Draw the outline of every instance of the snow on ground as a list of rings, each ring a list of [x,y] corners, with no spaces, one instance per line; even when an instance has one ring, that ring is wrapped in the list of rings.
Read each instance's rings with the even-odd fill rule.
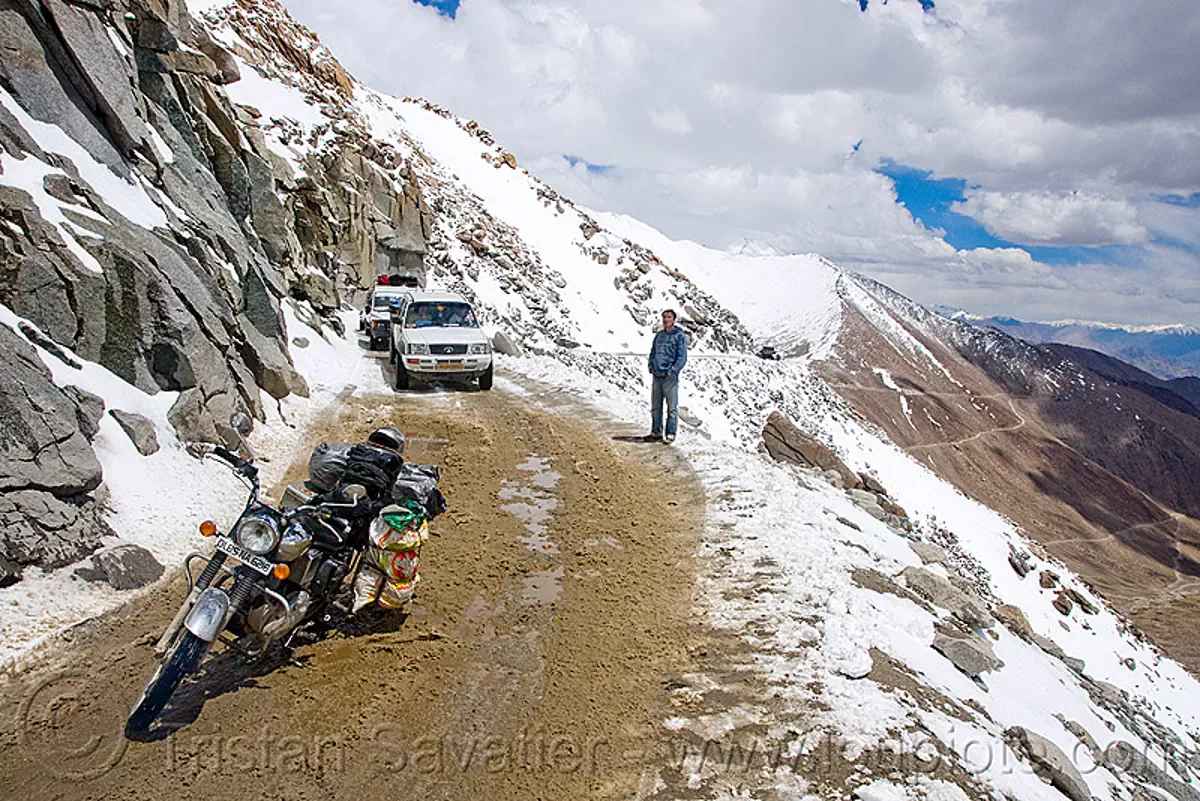
[[[1187,742],[1200,721],[1200,685],[1178,665],[1124,634],[1115,615],[1106,608],[1088,618],[1089,628],[1061,626],[1062,616],[1050,605],[1054,594],[1037,586],[1037,569],[1022,581],[1007,563],[1009,545],[1027,544],[1008,520],[970,499],[846,414],[844,404],[798,359],[773,364],[756,359],[699,359],[685,371],[681,398],[701,426],[684,426],[676,446],[683,450],[710,497],[703,552],[711,566],[697,593],[714,625],[739,634],[752,649],[757,672],[789,709],[809,709],[806,731],[840,731],[851,755],[873,748],[892,748],[915,732],[932,732],[991,788],[1021,799],[1061,798],[1005,745],[1003,731],[1016,724],[1042,735],[1074,757],[1094,797],[1112,800],[1115,776],[1098,766],[1054,715],[1080,723],[1102,748],[1122,739],[1154,758],[1156,749],[1091,700],[1065,664],[997,625],[994,647],[1005,667],[983,675],[986,688],[972,681],[930,647],[939,617],[907,600],[858,587],[850,577],[855,568],[871,568],[890,577],[921,563],[903,536],[856,507],[843,492],[757,453],[758,431],[771,408],[780,408],[834,445],[854,468],[872,473],[910,513],[920,534],[938,526],[955,536],[963,552],[987,569],[987,586],[999,601],[1021,607],[1036,631],[1054,640],[1071,656],[1085,659],[1087,674],[1150,700],[1157,718]],[[568,388],[615,420],[647,426],[645,382],[619,379],[609,356],[604,363],[571,367],[546,357],[504,360],[504,367],[547,384]],[[987,710],[967,721],[921,705],[910,696],[863,678],[872,667],[871,647],[907,666],[921,684],[961,706]],[[672,719],[668,728],[718,740],[753,724],[782,742],[797,722],[775,720],[765,704],[748,704],[721,719]],[[1060,564],[1047,565],[1085,596],[1091,593]],[[641,365],[631,357],[624,360],[631,376]],[[1135,672],[1120,663],[1127,656],[1139,663]]]
[[[188,552],[205,548],[197,524],[211,518],[224,529],[236,519],[249,493],[243,483],[219,461],[194,459],[187,451],[166,418],[179,393],[172,392],[144,393],[100,365],[72,355],[83,367],[78,370],[36,347],[58,386],[74,385],[104,398],[106,408],[138,413],[154,423],[161,450],[143,457],[113,417],[105,414],[93,443],[110,496],[107,520],[119,537],[105,546],[127,541],[144,547],[169,569],[177,567]],[[360,356],[356,335],[338,338],[325,329],[326,338],[299,320],[291,301],[284,304],[289,336],[308,339],[307,348],[292,347],[296,367],[310,383],[310,399],[291,396],[278,405],[264,394],[264,405],[272,412],[266,424],[258,426],[251,439],[255,452],[270,459],[262,465],[264,488],[281,477],[308,421],[343,393],[387,391],[377,364]],[[58,631],[122,605],[136,595],[75,577],[75,567],[90,564],[90,558],[50,572],[28,567],[21,582],[0,590],[0,665],[18,660]],[[15,330],[24,320],[0,305],[0,323]],[[344,322],[352,333],[356,315],[346,313]]]

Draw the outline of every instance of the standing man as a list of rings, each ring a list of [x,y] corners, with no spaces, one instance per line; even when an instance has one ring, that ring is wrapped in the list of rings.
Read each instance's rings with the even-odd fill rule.
[[[676,325],[676,313],[669,309],[662,313],[663,328],[654,337],[648,360],[649,371],[652,375],[652,394],[651,405],[652,427],[647,442],[660,440],[666,445],[674,441],[677,432],[679,375],[687,361],[687,339],[684,330]],[[663,426],[663,405],[665,401],[667,411],[665,433]]]

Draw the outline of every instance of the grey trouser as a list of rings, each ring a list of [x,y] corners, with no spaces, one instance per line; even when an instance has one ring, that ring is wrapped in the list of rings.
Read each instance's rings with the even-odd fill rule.
[[[677,432],[679,376],[676,374],[663,376],[653,376],[651,407],[652,424],[651,431],[652,435],[667,435],[674,436]],[[664,402],[666,406],[666,425],[664,433],[662,414]]]

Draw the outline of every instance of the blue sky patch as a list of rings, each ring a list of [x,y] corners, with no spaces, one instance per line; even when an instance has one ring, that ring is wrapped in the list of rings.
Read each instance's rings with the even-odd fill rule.
[[[451,19],[455,18],[460,4],[460,0],[412,0],[418,4],[436,9],[438,13]]]
[[[935,0],[919,0],[922,7],[925,12],[933,12],[935,9]],[[867,10],[869,4],[869,0],[859,0],[860,9],[864,12]],[[887,4],[888,0],[882,0],[883,4]]]
[[[594,164],[574,155],[564,154],[563,158],[566,160],[571,167],[575,167],[579,165],[583,165],[588,173],[601,175],[610,173],[616,168],[615,165]]]
[[[875,170],[893,180],[899,202],[907,208],[912,216],[926,228],[943,230],[945,240],[957,249],[1016,247],[1013,243],[1002,240],[988,233],[985,228],[971,217],[949,210],[954,203],[965,200],[966,181],[958,178],[933,179],[932,172],[898,164],[888,158]]]
[[[877,172],[890,178],[894,184],[898,200],[920,224],[930,231],[941,230],[945,241],[957,249],[992,248],[1018,248],[1026,251],[1039,262],[1050,265],[1065,266],[1092,263],[1132,264],[1137,262],[1142,245],[1076,246],[1039,246],[1021,245],[994,236],[973,218],[950,210],[953,204],[965,200],[967,181],[957,178],[933,179],[933,172],[899,164],[887,158],[876,168]],[[1179,197],[1178,205],[1200,205],[1200,198],[1193,196]]]
[[[1158,196],[1156,199],[1167,204],[1184,207],[1200,207],[1200,191],[1189,195],[1182,195],[1174,194]]]

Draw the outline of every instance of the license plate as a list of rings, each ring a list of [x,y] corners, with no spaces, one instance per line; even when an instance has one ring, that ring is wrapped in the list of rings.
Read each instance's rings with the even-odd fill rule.
[[[442,370],[461,370],[463,366],[462,362],[442,361],[437,361],[437,369]]]
[[[235,558],[263,575],[270,574],[274,566],[272,562],[261,556],[254,553],[235,542],[225,538],[219,538],[216,542],[216,550],[220,551]]]

